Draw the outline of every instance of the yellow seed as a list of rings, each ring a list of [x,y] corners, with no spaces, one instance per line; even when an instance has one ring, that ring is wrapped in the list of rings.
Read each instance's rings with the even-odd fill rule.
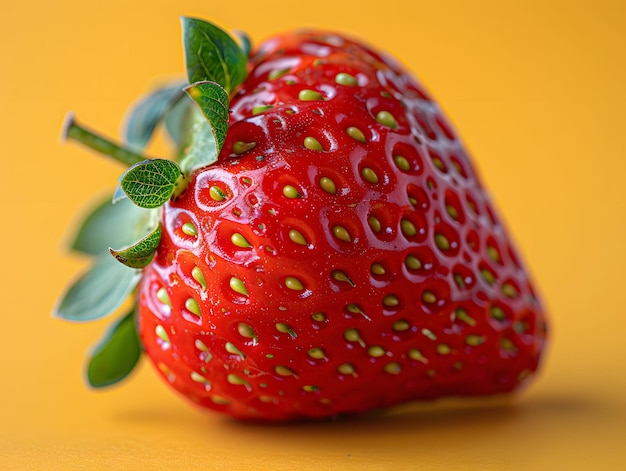
[[[335,237],[343,241],[347,242],[351,242],[352,240],[347,230],[342,226],[337,225],[333,227],[333,233]]]
[[[369,216],[368,219],[368,223],[373,232],[378,233],[382,230],[382,226],[379,220],[374,216]]]
[[[252,108],[252,114],[255,115],[262,113],[274,107],[271,105],[257,105]]]
[[[155,334],[166,343],[170,343],[170,340],[168,335],[165,329],[161,324],[157,325],[155,329]]]
[[[454,206],[450,205],[446,205],[446,210],[448,214],[452,219],[457,220],[458,220],[458,212]]]
[[[316,91],[308,89],[305,89],[300,91],[298,95],[298,99],[302,101],[314,101],[323,100],[324,98],[322,94]]]
[[[402,332],[407,330],[410,328],[410,324],[405,320],[398,320],[392,325],[392,329],[397,332]]]
[[[317,322],[323,322],[327,319],[326,318],[325,314],[321,312],[316,312],[318,313],[313,313],[311,316],[312,319]]]
[[[282,191],[284,196],[288,198],[293,199],[301,197],[300,193],[299,192],[294,186],[290,185],[285,185]]]
[[[306,137],[304,140],[304,144],[305,148],[312,150],[321,151],[323,151],[323,148],[320,142],[316,139],[312,137]]]
[[[231,373],[227,375],[227,381],[231,384],[236,385],[240,385],[249,386],[249,382],[245,380],[234,374]]]
[[[408,355],[412,360],[419,361],[423,363],[428,363],[428,361],[418,349],[413,348],[408,351]]]
[[[189,222],[183,224],[181,228],[182,232],[187,235],[191,236],[195,236],[197,235],[197,231],[196,227],[193,223]]]
[[[286,74],[291,69],[287,68],[283,68],[281,69],[275,69],[270,72],[268,76],[269,81],[270,80],[274,80]]]
[[[396,307],[400,304],[400,300],[399,299],[396,295],[390,294],[386,295],[383,299],[382,304],[387,307]]]
[[[290,229],[288,235],[291,241],[297,244],[302,245],[307,245],[307,242],[304,236],[298,231],[294,229]]]
[[[237,327],[238,329],[238,333],[242,336],[246,338],[253,339],[256,344],[257,336],[252,327],[247,324],[243,323],[239,323]]]
[[[438,344],[436,347],[436,351],[441,355],[446,355],[450,353],[451,352],[451,348],[446,344]]]
[[[376,184],[379,182],[379,178],[375,171],[372,169],[368,167],[364,167],[361,171],[361,175],[363,179],[372,184]]]
[[[206,281],[204,275],[202,271],[198,266],[194,266],[194,267],[191,272],[192,277],[201,285],[202,289],[206,289],[207,285],[206,286]]]
[[[288,289],[296,291],[300,291],[304,290],[304,286],[300,280],[294,277],[287,277],[285,280],[284,284]]]
[[[248,296],[248,292],[243,281],[235,277],[231,277],[229,283],[231,289],[236,292],[245,296]]]
[[[432,304],[437,302],[437,298],[433,292],[427,290],[422,293],[422,299],[425,303]]]
[[[360,335],[359,331],[356,329],[349,329],[344,332],[344,339],[350,342],[357,342],[363,347],[365,347],[365,344],[363,340]]]
[[[407,237],[412,237],[416,235],[417,234],[417,230],[415,226],[412,222],[407,219],[402,219],[401,222],[401,230],[403,234]]]
[[[157,299],[162,303],[166,305],[171,307],[171,303],[169,297],[169,296],[165,287],[161,287],[157,292],[156,295]]]
[[[475,326],[476,325],[476,321],[470,316],[469,315],[466,310],[462,308],[459,308],[455,310],[454,315],[455,319],[457,319],[466,323],[471,326]]]
[[[324,350],[320,348],[315,347],[313,348],[312,348],[307,352],[310,357],[314,359],[322,359],[326,358]]]
[[[197,316],[201,316],[200,306],[199,305],[197,301],[193,298],[188,298],[185,302],[185,307],[188,311]]]
[[[381,276],[385,274],[386,272],[384,266],[379,263],[373,263],[370,268],[370,272],[374,275]]]
[[[519,295],[516,289],[513,285],[509,283],[506,283],[501,287],[503,294],[509,298],[515,298]]]
[[[240,155],[256,147],[256,142],[251,142],[235,141],[233,144],[233,152],[236,154]]]
[[[226,342],[225,346],[225,350],[229,353],[240,356],[241,358],[245,358],[245,356],[235,345],[230,342]]]
[[[335,78],[335,82],[342,85],[351,86],[356,86],[357,84],[357,79],[353,76],[347,73],[342,72],[337,74]]]
[[[346,131],[347,134],[354,139],[362,143],[366,143],[366,139],[365,136],[361,130],[355,127],[348,127]]]
[[[488,245],[486,249],[487,249],[487,253],[490,259],[495,262],[499,263],[500,261],[500,256],[498,251],[495,247]]]
[[[369,348],[368,349],[368,354],[373,357],[376,358],[380,357],[384,355],[385,355],[385,350],[380,346],[373,346]]]
[[[211,186],[209,190],[209,194],[212,199],[217,202],[221,202],[222,201],[226,198],[226,195],[219,186]]]
[[[509,352],[515,352],[516,348],[513,342],[508,338],[503,338],[500,343],[502,349]]]
[[[438,233],[434,235],[435,243],[440,250],[445,251],[449,250],[451,246],[450,245],[449,240],[442,234]]]
[[[350,284],[353,288],[356,284],[347,276],[345,272],[338,270],[333,270],[331,273],[331,277],[337,281],[344,282]]]
[[[470,346],[478,346],[482,344],[485,340],[485,338],[481,336],[471,334],[466,337],[466,344]]]
[[[397,123],[395,118],[390,112],[386,111],[380,111],[376,116],[376,121],[384,126],[389,127],[394,129],[397,127]]]
[[[320,180],[320,187],[327,193],[335,195],[337,192],[337,188],[334,182],[334,181],[327,177],[322,177]]]
[[[321,389],[317,386],[313,385],[306,385],[301,388],[306,392],[316,392],[320,390]]]
[[[401,371],[401,365],[396,362],[392,362],[385,365],[384,370],[386,373],[396,375],[400,373]]]
[[[355,374],[355,371],[354,366],[349,363],[345,363],[340,365],[339,365],[338,369],[337,367],[338,372],[344,375],[351,375]]]
[[[410,165],[409,161],[403,156],[401,155],[398,155],[394,156],[394,161],[396,165],[400,170],[405,171],[409,171],[410,169]]]
[[[195,382],[202,383],[200,384],[205,384],[209,381],[207,379],[200,374],[194,371],[193,370],[190,374],[190,378]]]
[[[291,369],[285,366],[281,365],[277,365],[274,369],[277,374],[281,376],[295,376],[295,372]]]
[[[283,323],[276,323],[275,327],[279,332],[283,333],[287,333],[293,337],[294,338],[298,337],[297,336],[296,332],[287,324]]]
[[[496,282],[494,275],[489,270],[485,269],[481,269],[480,272],[485,282],[490,285],[492,285]]]
[[[231,242],[236,246],[242,248],[249,248],[252,246],[251,245],[248,241],[242,234],[238,233],[234,233],[231,237]]]
[[[505,318],[505,314],[503,310],[498,306],[492,306],[490,309],[490,316],[499,321],[503,321]]]
[[[445,166],[441,160],[437,157],[433,157],[432,160],[433,163],[437,169],[441,171],[445,171]]]
[[[413,270],[419,270],[422,266],[421,262],[416,256],[412,255],[408,255],[405,259],[405,264],[408,269]]]
[[[212,395],[210,398],[215,404],[220,405],[226,405],[231,404],[229,403],[231,402],[226,399],[216,395]]]

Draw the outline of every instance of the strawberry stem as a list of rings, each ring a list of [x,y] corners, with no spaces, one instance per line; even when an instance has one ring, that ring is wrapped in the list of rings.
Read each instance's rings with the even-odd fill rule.
[[[129,167],[145,160],[148,158],[127,148],[123,147],[100,135],[76,123],[73,113],[69,113],[66,118],[62,136],[67,139],[72,139],[100,153],[108,156]]]

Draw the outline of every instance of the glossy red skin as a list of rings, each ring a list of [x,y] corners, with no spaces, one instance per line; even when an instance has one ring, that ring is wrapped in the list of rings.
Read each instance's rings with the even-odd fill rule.
[[[140,290],[139,327],[145,350],[170,385],[197,404],[240,418],[275,420],[325,417],[388,406],[408,400],[498,393],[513,390],[536,370],[545,339],[545,317],[526,274],[458,139],[422,88],[399,67],[361,45],[335,35],[307,34],[281,36],[262,45],[246,82],[232,102],[230,130],[218,163],[195,173],[184,195],[164,207],[163,238],[153,262],[145,271]],[[379,124],[374,117],[381,109],[390,112],[398,122],[395,129]],[[301,101],[297,95],[302,88],[322,92],[324,101]],[[341,71],[357,77],[359,86],[337,84],[334,77]],[[218,184],[228,197],[220,203],[210,199],[208,188]],[[244,281],[248,297],[233,291],[228,284],[232,276]],[[232,150],[235,141],[256,142],[255,148],[239,155]],[[368,142],[362,143],[344,133],[350,125],[363,130]],[[336,195],[323,190],[318,180],[325,175],[336,183]],[[288,230],[298,229],[309,242],[305,247],[290,240]],[[318,138],[324,151],[310,150],[302,145],[306,136]],[[241,233],[252,245],[243,249],[230,242],[232,233]],[[188,297],[198,300],[202,316],[195,316],[184,307]],[[380,179],[375,185],[361,177],[362,167],[372,168]],[[410,270],[404,262],[410,253],[422,260],[422,269]],[[403,154],[412,166],[408,171],[397,168],[392,156]],[[350,243],[337,238],[331,228],[341,224],[350,234]],[[305,288],[298,292],[284,286],[286,277],[296,277]],[[204,271],[206,290],[190,275],[194,265]],[[298,188],[301,198],[288,198],[281,191],[286,183]],[[410,220],[418,232],[413,236],[402,233],[401,219]],[[155,292],[166,287],[172,308],[158,300]],[[435,244],[437,234],[447,236],[451,249],[443,250]],[[243,323],[253,328],[257,338],[243,336],[237,327]],[[289,67],[291,71],[279,78],[268,81],[270,71]],[[497,280],[491,286],[479,273],[487,266]],[[186,235],[181,228],[188,221],[198,228],[197,236]],[[383,227],[376,233],[367,222],[374,214]],[[274,108],[252,116],[253,106],[270,104]],[[399,301],[398,306],[385,306],[382,301],[392,293]],[[490,315],[495,304],[505,313],[502,320]],[[372,274],[372,263],[384,265],[384,275]],[[333,271],[342,271],[352,282],[333,279]],[[458,319],[454,312],[462,307],[472,319]],[[345,338],[345,331],[357,328],[361,338]],[[323,349],[323,358],[313,358],[308,352],[313,348]],[[445,207],[453,206],[458,214],[456,221]],[[502,293],[506,284],[516,287],[514,293]],[[353,365],[354,374],[339,367],[346,363]],[[497,249],[497,258],[489,255],[487,245]],[[325,313],[323,322],[312,314]],[[437,300],[429,303],[429,291]]]

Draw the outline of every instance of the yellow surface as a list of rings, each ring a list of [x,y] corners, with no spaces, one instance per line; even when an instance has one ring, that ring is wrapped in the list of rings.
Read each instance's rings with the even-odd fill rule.
[[[577,469],[620,470],[626,468],[626,401],[624,269],[626,262],[626,60],[626,2],[618,0],[554,0],[394,1],[238,2],[114,0],[106,2],[61,0],[32,2],[3,1],[0,7],[0,121],[3,193],[0,346],[0,469],[10,470],[191,469],[279,470],[284,469]],[[405,406],[384,415],[370,415],[340,422],[266,427],[240,424],[193,409],[168,390],[146,364],[124,387],[97,394],[86,389],[80,377],[84,354],[107,322],[76,326],[49,317],[56,295],[85,261],[62,254],[61,243],[72,215],[94,192],[110,188],[122,169],[71,144],[59,145],[58,133],[65,112],[71,108],[85,122],[117,137],[124,109],[159,77],[183,72],[178,18],[181,14],[210,18],[227,27],[247,30],[256,40],[304,24],[344,30],[392,52],[413,70],[440,101],[463,136],[536,279],[551,314],[552,338],[542,373],[529,389],[511,401],[477,401]],[[163,143],[156,143],[153,152],[164,152]]]

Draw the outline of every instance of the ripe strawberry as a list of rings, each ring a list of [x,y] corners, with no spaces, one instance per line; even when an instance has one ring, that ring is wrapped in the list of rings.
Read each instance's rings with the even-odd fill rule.
[[[116,298],[123,299],[138,281],[137,308],[122,319],[91,360],[88,376],[95,386],[108,385],[126,375],[139,357],[138,341],[167,382],[194,403],[240,418],[275,420],[326,417],[393,405],[403,401],[450,396],[484,395],[512,391],[537,369],[547,331],[543,311],[516,253],[461,144],[432,98],[397,64],[360,43],[336,34],[304,32],[276,37],[262,44],[247,64],[241,48],[215,27],[199,20],[183,20],[188,78],[187,96],[179,94],[180,85],[161,89],[131,114],[129,140],[143,145],[162,117],[180,146],[180,168],[171,161],[151,160],[100,138],[71,122],[67,134],[132,165],[121,179],[121,189],[136,205],[151,209],[143,219],[161,219],[145,238],[128,249],[110,251],[134,271],[122,266],[127,279],[118,284],[118,265],[105,262],[113,290],[125,287]],[[73,314],[75,293],[88,294],[87,274],[68,293],[58,309],[60,316],[82,320],[95,315]],[[112,355],[127,344],[134,345],[130,355]],[[199,105],[203,115],[189,105],[189,96]],[[100,316],[116,310],[116,306],[99,309]],[[211,67],[216,63],[228,72],[222,73]],[[199,57],[200,50],[210,50],[210,56]],[[80,233],[86,239],[89,223]]]

